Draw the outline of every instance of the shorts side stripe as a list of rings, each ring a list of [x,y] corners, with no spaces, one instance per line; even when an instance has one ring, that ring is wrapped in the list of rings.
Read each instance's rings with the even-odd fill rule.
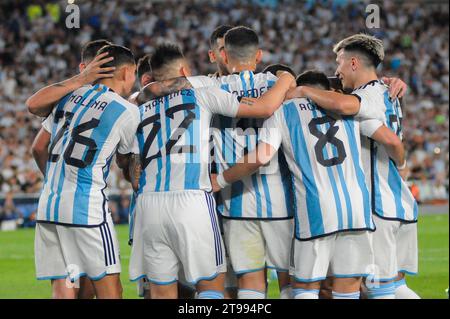
[[[211,201],[211,208],[212,210],[213,220],[215,227],[218,239],[219,245],[219,253],[220,253],[219,257],[220,265],[223,264],[223,254],[221,240],[221,233],[220,228],[218,224],[218,215],[215,204],[215,200],[212,194],[209,194]]]
[[[106,223],[106,227],[108,232],[111,244],[111,251],[113,258],[113,264],[116,264],[116,260],[115,253],[114,244],[110,229],[109,225],[110,224]]]
[[[212,219],[211,212],[211,205],[209,197],[207,193],[205,193],[206,200],[208,208],[208,212],[210,216],[212,226],[213,230],[215,247],[215,252],[216,266],[219,265],[218,250],[218,244],[216,233]]]
[[[210,215],[211,221],[212,226],[214,235],[215,247],[216,266],[222,264],[221,255],[222,255],[221,250],[221,245],[220,238],[218,235],[218,231],[216,223],[215,225],[215,220],[214,215],[215,211],[212,208],[213,202],[212,202],[209,194],[205,193],[206,197],[206,201],[208,206],[208,210]]]
[[[108,255],[108,262],[106,266],[108,266],[112,264],[112,259],[111,257],[110,244],[109,240],[105,227],[104,223],[101,227],[102,229],[103,234],[104,232],[106,246]]]
[[[106,245],[104,236],[103,231],[103,226],[101,226],[99,227],[102,239],[102,241],[104,252],[105,266],[108,266],[108,260]]]

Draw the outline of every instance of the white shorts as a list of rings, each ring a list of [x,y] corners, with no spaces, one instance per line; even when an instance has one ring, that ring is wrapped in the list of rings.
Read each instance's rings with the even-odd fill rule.
[[[262,270],[266,267],[287,272],[289,269],[289,260],[294,229],[294,219],[282,220],[249,220],[227,219],[223,218],[223,222],[225,242],[231,261],[234,270],[237,275]]]
[[[130,270],[130,280],[135,281],[145,277],[154,284],[170,284],[179,280],[179,272],[182,268],[187,282],[194,285],[201,280],[210,280],[214,278],[220,273],[226,272],[225,252],[223,242],[218,225],[214,197],[205,191],[193,191],[178,191],[140,194],[137,201],[135,225],[129,270]]]
[[[375,267],[374,279],[381,281],[389,281],[395,279],[399,272],[415,275],[418,271],[418,250],[417,227],[417,223],[407,223],[399,221],[385,220],[374,214],[374,222],[376,226],[376,230],[373,234],[373,245],[375,260]]]
[[[306,241],[294,240],[293,249],[293,254],[291,257],[291,265],[290,274],[299,282],[311,282],[320,281],[326,279],[327,275],[340,278],[363,277],[369,276],[371,267],[373,263],[373,251],[371,245],[371,234],[367,231],[348,231]]]
[[[100,279],[109,274],[121,273],[121,268],[119,246],[116,234],[110,214],[108,214],[106,223],[96,227],[71,227],[54,224],[39,223],[36,225],[35,240],[35,253],[36,275],[38,280],[55,279],[63,279],[69,277],[71,281],[75,281],[81,277],[86,276],[95,281]]]

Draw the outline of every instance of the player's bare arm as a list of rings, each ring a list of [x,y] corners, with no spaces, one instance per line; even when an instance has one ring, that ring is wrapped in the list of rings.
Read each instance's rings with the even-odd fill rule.
[[[39,169],[45,177],[46,169],[46,165],[49,155],[48,147],[50,143],[51,134],[43,128],[41,128],[34,140],[32,146],[32,154]]]
[[[193,88],[191,84],[186,77],[178,77],[176,78],[170,79],[151,83],[147,84],[140,92],[136,100],[138,105],[142,104],[150,100],[176,92],[185,89],[191,89]]]
[[[242,98],[240,102],[239,109],[236,117],[244,117],[265,118],[269,117],[278,109],[285,99],[287,93],[289,89],[295,86],[295,79],[289,72],[285,72],[281,74],[278,80],[273,87],[260,97],[256,99],[257,98]]]
[[[139,185],[139,180],[141,175],[142,169],[140,155],[138,154],[131,154],[130,156],[129,167],[130,177],[132,186],[134,191],[138,191]]]
[[[398,136],[391,130],[384,125],[383,125],[370,137],[379,143],[385,146],[385,148],[390,158],[396,163],[397,167],[403,168],[405,161],[405,151],[404,146],[402,142]]]
[[[51,112],[55,104],[66,95],[70,93],[84,85],[92,83],[100,79],[109,78],[113,77],[112,73],[115,69],[115,67],[102,68],[102,65],[113,60],[113,57],[106,57],[108,53],[106,52],[99,55],[90,63],[86,67],[81,73],[69,79],[44,87],[27,99],[26,105],[30,113],[42,117],[48,116]]]
[[[240,159],[238,161],[236,164],[219,175],[212,175],[212,179],[213,191],[216,192],[230,184],[231,184],[243,178],[252,174],[258,170],[262,166],[263,166],[269,162],[275,154],[276,150],[269,144],[261,142],[257,146],[257,148]]]
[[[345,115],[355,115],[359,112],[360,106],[360,101],[354,96],[316,88],[305,86],[299,86],[289,91],[286,96],[287,99],[300,98],[309,98],[315,103],[319,105],[324,109],[338,114]]]
[[[132,154],[125,154],[127,155],[117,153],[116,158],[116,162],[118,166],[122,171],[125,178],[128,182],[131,182],[130,172],[129,169],[130,165],[129,165]]]

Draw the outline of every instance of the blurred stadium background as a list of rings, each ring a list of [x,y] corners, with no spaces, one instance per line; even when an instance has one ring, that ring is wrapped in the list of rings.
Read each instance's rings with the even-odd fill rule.
[[[0,6],[0,298],[49,297],[49,290],[46,283],[37,283],[34,279],[33,244],[33,230],[6,231],[34,227],[37,202],[43,179],[30,155],[31,144],[40,126],[40,120],[27,112],[24,103],[27,97],[44,85],[59,81],[78,73],[80,47],[87,41],[103,38],[132,49],[137,58],[152,52],[152,48],[161,41],[179,42],[192,63],[194,74],[207,74],[215,71],[215,66],[208,61],[209,36],[215,27],[221,24],[250,26],[260,35],[264,56],[260,69],[271,63],[283,63],[292,67],[296,73],[308,69],[318,69],[332,76],[335,69],[335,57],[331,49],[333,44],[344,37],[357,32],[368,32],[384,40],[387,58],[380,69],[380,75],[401,77],[411,88],[403,102],[405,143],[408,151],[408,164],[411,170],[410,185],[421,206],[422,221],[419,222],[421,275],[413,280],[412,286],[424,297],[446,297],[444,289],[448,287],[448,221],[449,127],[448,122],[449,100],[449,7],[448,1],[391,1],[311,0],[305,1],[271,0],[238,1],[232,0],[210,1],[74,1],[80,9],[80,28],[68,29],[65,25],[67,1],[1,1]],[[128,223],[129,188],[117,168],[113,166],[109,179],[111,201],[110,206],[116,223],[124,224]],[[126,244],[126,226],[119,227],[124,270],[125,297],[135,297],[134,287],[126,281],[129,250]],[[380,29],[366,29],[365,9],[369,3],[378,4],[381,10]]]

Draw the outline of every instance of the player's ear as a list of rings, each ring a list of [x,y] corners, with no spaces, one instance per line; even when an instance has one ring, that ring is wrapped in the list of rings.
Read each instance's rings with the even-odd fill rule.
[[[215,63],[216,62],[216,58],[215,54],[213,50],[208,50],[208,53],[209,59],[211,63]]]
[[[142,87],[146,85],[147,84],[152,82],[152,76],[149,74],[145,74],[141,77],[140,82]]]
[[[259,64],[262,60],[263,55],[263,51],[260,49],[259,48],[256,54],[256,64]]]
[[[356,57],[352,57],[351,60],[351,67],[354,72],[358,67],[359,62],[357,58]]]
[[[225,65],[227,65],[229,63],[227,53],[225,49],[222,49],[220,52],[222,59]]]
[[[79,63],[79,71],[80,73],[84,71],[83,70],[86,68],[86,64],[84,62],[80,62],[82,63]]]

